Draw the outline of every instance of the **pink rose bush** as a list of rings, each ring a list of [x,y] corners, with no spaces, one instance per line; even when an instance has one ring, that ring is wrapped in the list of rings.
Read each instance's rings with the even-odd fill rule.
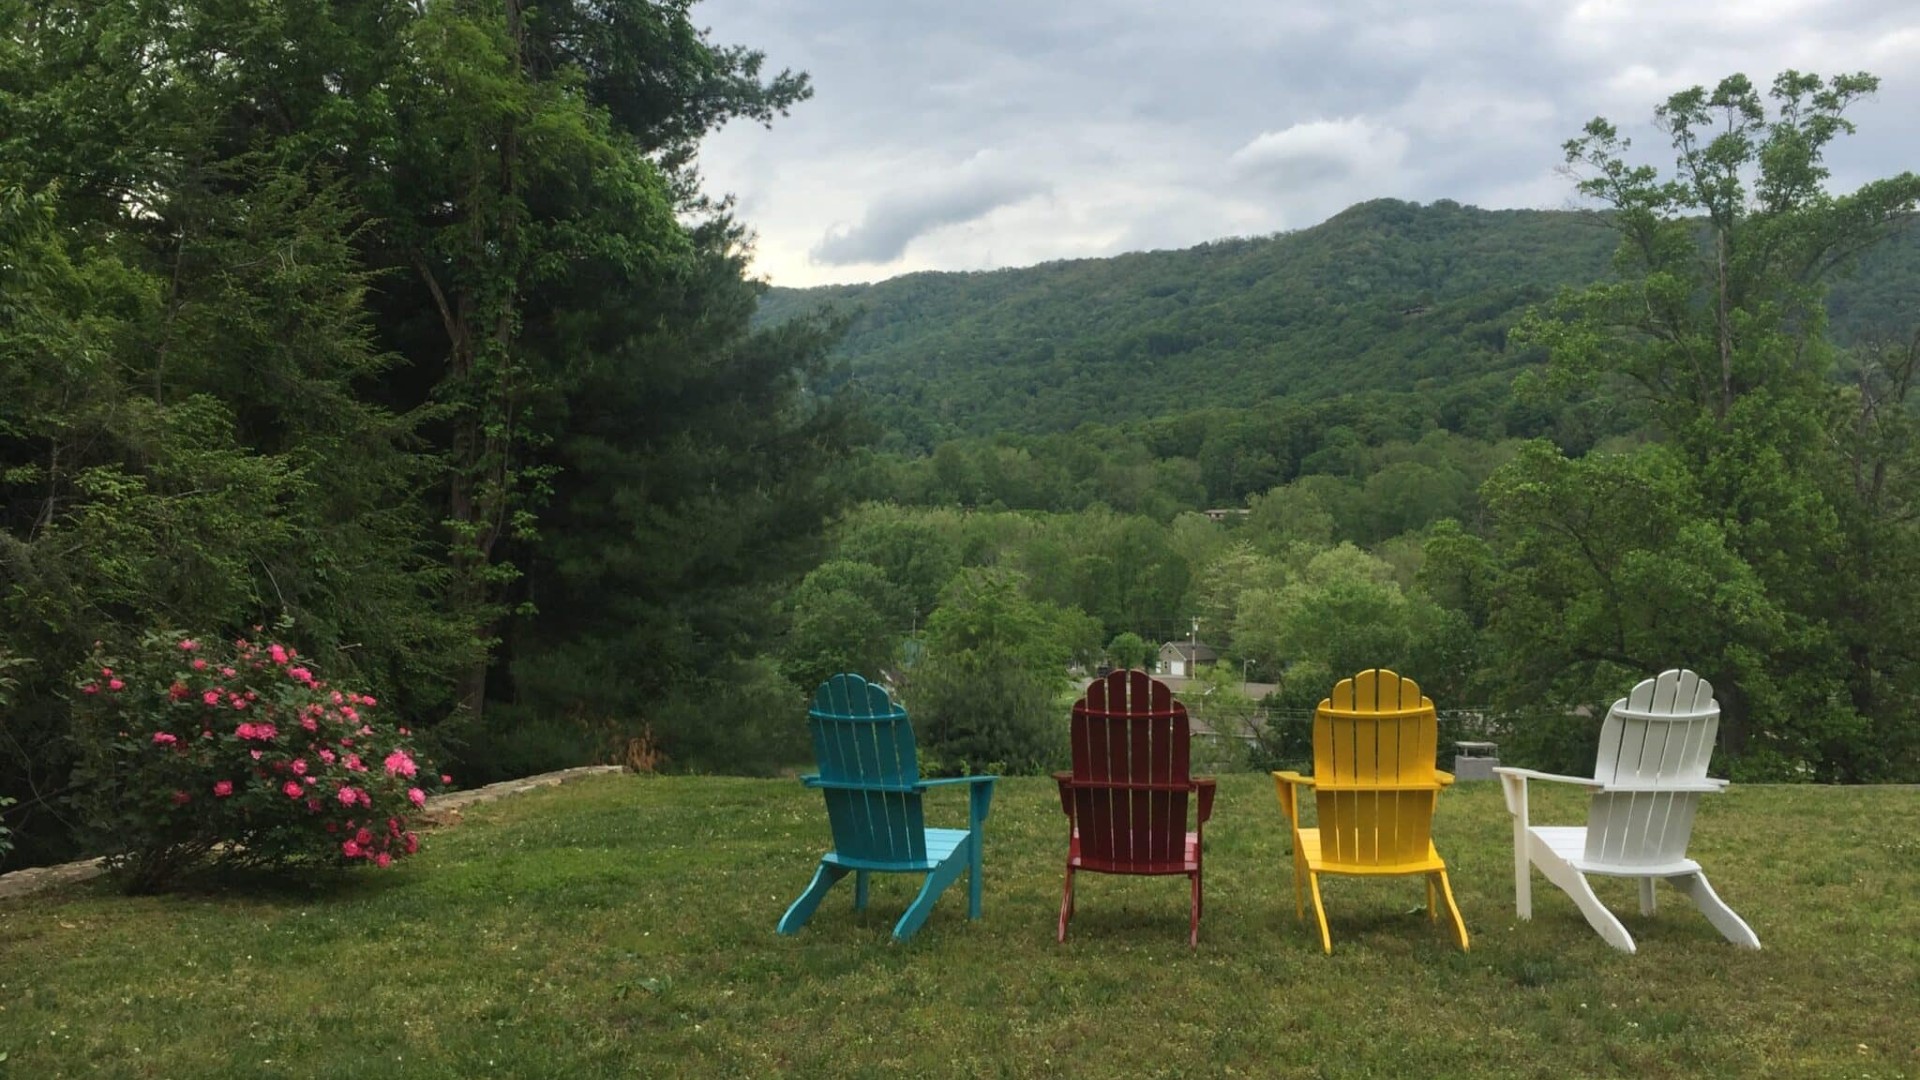
[[[108,851],[108,864],[131,892],[162,888],[183,871],[209,861],[272,865],[366,863],[382,869],[419,850],[419,839],[407,819],[426,803],[422,785],[446,781],[414,745],[409,730],[387,719],[374,698],[327,682],[296,649],[281,643],[173,635],[148,639],[133,657],[92,656],[76,682],[76,730],[83,753],[76,775],[88,823]]]

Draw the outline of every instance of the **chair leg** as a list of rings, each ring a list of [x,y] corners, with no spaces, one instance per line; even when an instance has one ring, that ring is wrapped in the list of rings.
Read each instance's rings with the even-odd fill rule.
[[[1550,853],[1535,849],[1541,855],[1537,864],[1548,879],[1568,894],[1574,901],[1590,925],[1612,946],[1627,953],[1636,953],[1635,943],[1623,924],[1597,898],[1585,876],[1565,861]]]
[[[1066,937],[1068,923],[1074,912],[1074,870],[1070,865],[1066,870],[1060,911],[1058,923],[1057,940],[1063,943]]]
[[[968,866],[964,859],[956,857],[949,859],[928,873],[923,888],[896,925],[892,936],[896,942],[905,942],[924,924],[940,895]]]
[[[859,912],[866,910],[869,897],[869,883],[870,871],[855,871],[855,882],[854,911]]]
[[[1323,906],[1319,883],[1319,874],[1310,872],[1307,874],[1309,888],[1322,940],[1324,953],[1331,954],[1330,934]]]
[[[1640,914],[1644,916],[1653,916],[1656,912],[1657,904],[1655,892],[1655,877],[1644,877],[1639,879],[1639,892]]]
[[[1702,871],[1667,879],[1692,899],[1713,926],[1735,945],[1752,949],[1761,948],[1757,937],[1748,925],[1721,900],[1713,890]]]
[[[1296,920],[1304,920],[1306,905],[1306,882],[1308,875],[1307,867],[1299,856],[1297,845],[1294,860],[1294,880],[1296,899]]]
[[[1456,940],[1463,952],[1469,951],[1469,936],[1451,890],[1447,872],[1443,869],[1429,875],[1428,884],[1430,892],[1434,889],[1434,879],[1438,879],[1438,890],[1444,901],[1454,929]]]
[[[1202,910],[1202,885],[1200,873],[1196,872],[1191,875],[1190,942],[1190,948],[1197,948],[1197,940]]]
[[[1531,894],[1531,850],[1534,843],[1523,815],[1516,818],[1514,824],[1514,862],[1516,913],[1521,920],[1530,920],[1532,915]]]
[[[983,859],[984,851],[983,836],[976,831],[969,839],[969,867],[968,871],[969,891],[969,920],[977,920],[983,916]]]
[[[784,914],[777,927],[777,933],[790,935],[798,932],[810,918],[832,885],[849,872],[845,869],[822,861],[809,886]]]
[[[1430,921],[1437,921],[1439,916],[1435,882],[1432,875],[1427,875],[1426,880],[1426,908],[1429,915]]]

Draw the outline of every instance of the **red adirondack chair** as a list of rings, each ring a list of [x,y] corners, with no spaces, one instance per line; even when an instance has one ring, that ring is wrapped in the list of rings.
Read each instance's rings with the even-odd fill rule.
[[[1081,870],[1115,874],[1186,875],[1191,881],[1190,946],[1196,946],[1202,907],[1202,828],[1210,816],[1216,788],[1213,778],[1190,778],[1190,726],[1185,706],[1173,700],[1170,688],[1139,670],[1114,672],[1089,686],[1086,696],[1074,705],[1071,718],[1072,772],[1054,773],[1071,830],[1057,939],[1064,942],[1074,908],[1075,874]],[[1187,829],[1188,801],[1198,795],[1195,830]]]

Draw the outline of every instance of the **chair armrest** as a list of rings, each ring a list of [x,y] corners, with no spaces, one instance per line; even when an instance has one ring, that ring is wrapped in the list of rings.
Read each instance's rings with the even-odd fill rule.
[[[1203,825],[1211,816],[1217,788],[1217,780],[1211,777],[1192,778],[1198,795],[1197,806],[1197,825]]]
[[[1072,820],[1075,816],[1074,803],[1072,796],[1073,776],[1071,772],[1058,771],[1051,774],[1058,785],[1058,792],[1063,812]]]
[[[875,792],[887,794],[915,794],[923,791],[923,786],[920,782],[908,783],[883,783],[863,781],[838,781],[821,779],[817,774],[804,776],[800,778],[805,787],[817,789]]]
[[[1709,778],[1704,778],[1699,780],[1640,784],[1610,785],[1602,785],[1597,789],[1603,793],[1668,792],[1681,793],[1685,792],[1718,793],[1725,790],[1731,781]]]
[[[930,788],[966,784],[970,786],[970,828],[977,832],[989,816],[995,783],[1000,778],[996,775],[977,775],[973,776],[931,779],[919,781],[915,789],[923,791]]]
[[[1439,784],[1442,788],[1449,786],[1455,783],[1456,777],[1452,773],[1445,771],[1436,769],[1435,775]]]
[[[1290,827],[1297,833],[1299,829],[1298,791],[1300,787],[1315,787],[1315,779],[1292,771],[1274,771],[1271,773],[1276,785],[1276,794],[1282,810],[1289,822]]]
[[[918,782],[919,786],[923,788],[961,784],[977,784],[984,783],[991,784],[1000,778],[996,775],[979,775],[975,776],[923,779]]]
[[[1566,783],[1597,790],[1604,786],[1595,779],[1552,774],[1519,767],[1496,766],[1493,771],[1501,781],[1503,796],[1509,811],[1515,818],[1522,833],[1529,825],[1528,780],[1539,780]]]
[[[1539,780],[1566,783],[1597,789],[1606,786],[1601,782],[1591,777],[1578,777],[1546,773],[1530,769],[1515,767],[1496,766],[1492,771],[1498,775],[1515,777],[1522,781],[1531,780]]]

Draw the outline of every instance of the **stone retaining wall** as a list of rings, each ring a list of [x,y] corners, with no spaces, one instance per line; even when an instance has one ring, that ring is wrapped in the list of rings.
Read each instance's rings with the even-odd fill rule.
[[[424,816],[429,824],[444,824],[458,820],[458,812],[464,807],[539,788],[553,786],[586,776],[622,771],[622,765],[601,765],[580,767],[492,784],[477,788],[429,797]],[[0,900],[28,895],[44,890],[91,879],[105,873],[101,858],[96,858],[59,865],[29,868],[0,875]]]

